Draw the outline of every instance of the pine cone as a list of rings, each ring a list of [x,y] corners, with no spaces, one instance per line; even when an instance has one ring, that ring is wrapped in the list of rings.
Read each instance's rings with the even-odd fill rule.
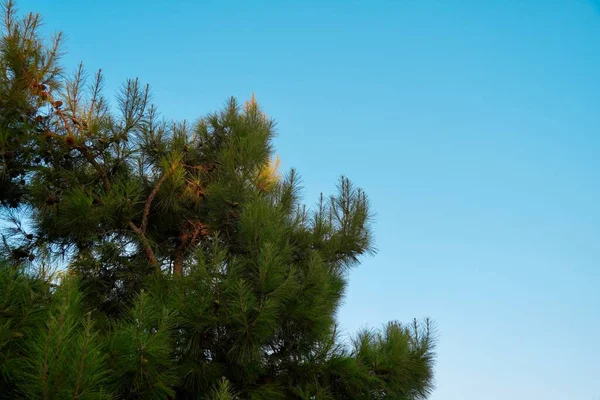
[[[53,205],[59,202],[58,197],[54,195],[50,195],[46,200],[46,204],[51,205]]]
[[[19,259],[26,258],[30,256],[30,253],[25,249],[21,248],[17,248],[12,251],[12,254],[13,258],[18,260]]]

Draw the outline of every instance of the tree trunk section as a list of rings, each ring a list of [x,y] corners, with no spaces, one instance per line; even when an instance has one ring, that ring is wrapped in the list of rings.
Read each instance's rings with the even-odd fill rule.
[[[173,275],[176,276],[180,276],[182,275],[183,267],[183,252],[177,252],[177,253],[174,260],[173,267]]]

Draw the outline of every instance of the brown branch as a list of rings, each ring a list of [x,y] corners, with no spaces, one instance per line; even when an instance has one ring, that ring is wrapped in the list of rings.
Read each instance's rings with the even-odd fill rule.
[[[146,202],[142,219],[141,228],[141,233],[145,234],[148,222],[148,219],[150,211],[151,205],[161,186],[164,182],[168,176],[168,172],[165,172],[158,181],[149,196]]]
[[[100,174],[104,184],[107,191],[111,189],[111,184],[106,171],[102,167],[96,160],[94,156],[89,152],[87,147],[80,145],[73,145],[73,147],[79,151],[97,171]]]
[[[176,248],[173,266],[173,274],[176,276],[181,276],[183,269],[183,264],[184,256],[188,246],[188,243],[195,241],[198,235],[199,231],[198,227],[195,227],[195,229],[191,239],[191,241],[189,237],[185,232],[182,232],[181,239],[181,244]]]
[[[60,105],[56,105],[55,101],[51,104],[54,106],[56,114],[61,118],[64,124],[64,126],[68,134],[68,135],[73,136],[72,132],[68,124],[68,122],[65,116],[60,109]]]
[[[183,262],[185,249],[182,249],[181,246],[177,249],[175,256],[173,266],[173,275],[176,276],[181,276],[183,271]]]
[[[107,191],[110,190],[111,185],[108,176],[106,172],[102,167],[96,160],[94,156],[90,153],[88,148],[83,145],[73,144],[72,147],[78,150],[86,159],[96,170],[101,176],[104,184]],[[65,130],[66,130],[69,137],[73,138],[73,134],[70,127],[66,117],[60,108],[62,106],[62,102],[54,101],[52,97],[48,94],[49,99],[48,100],[54,109],[56,114],[60,117],[63,122]],[[67,139],[60,135],[53,133],[49,132],[50,136],[56,138],[60,138],[66,141]]]
[[[72,147],[80,152],[86,159],[96,170],[100,174],[104,184],[107,191],[110,190],[111,185],[110,181],[106,172],[102,167],[96,160],[94,156],[90,153],[88,148],[82,145],[77,144],[73,144]],[[64,141],[66,142],[66,138],[64,136],[48,131],[45,133],[46,137]]]
[[[142,247],[148,259],[153,266],[158,267],[158,262],[156,257],[152,249],[148,240],[142,230],[132,222],[129,222],[129,226],[133,231],[139,235]]]
[[[183,269],[183,262],[185,254],[188,248],[192,246],[198,242],[198,238],[206,236],[209,232],[206,226],[202,222],[196,221],[188,221],[192,227],[192,231],[191,238],[186,232],[182,232],[181,239],[181,243],[176,250],[174,259],[173,270],[173,274],[177,276],[181,276]]]
[[[209,168],[205,165],[194,165],[184,164],[184,163],[181,165],[187,168],[199,170],[203,171],[207,171],[208,169]]]

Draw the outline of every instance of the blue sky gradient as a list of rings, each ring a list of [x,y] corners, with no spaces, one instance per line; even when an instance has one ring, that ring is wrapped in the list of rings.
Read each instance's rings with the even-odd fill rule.
[[[440,334],[434,400],[600,400],[600,3],[588,0],[301,1],[131,1],[19,0],[20,11],[38,10],[45,18],[45,31],[63,30],[67,37],[65,63],[73,69],[81,59],[90,71],[102,67],[107,77],[107,94],[114,94],[125,78],[137,76],[152,86],[154,100],[165,117],[193,120],[220,107],[231,94],[245,101],[253,91],[268,114],[277,119],[279,136],[274,141],[284,169],[296,167],[303,178],[306,202],[314,205],[320,192],[332,193],[342,172],[367,191],[377,214],[375,231],[379,253],[352,272],[347,297],[338,319],[349,335],[365,325],[377,327],[387,320],[431,316],[437,323]]]

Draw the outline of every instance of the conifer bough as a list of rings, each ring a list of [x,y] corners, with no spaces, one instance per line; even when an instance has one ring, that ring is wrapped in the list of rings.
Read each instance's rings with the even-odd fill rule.
[[[39,36],[39,15],[18,16],[11,1],[5,4],[0,53],[0,204],[4,218],[2,241],[4,256],[0,269],[0,398],[67,399],[425,399],[432,390],[434,335],[428,321],[406,325],[391,321],[380,331],[363,330],[348,344],[337,334],[335,315],[344,293],[350,267],[357,265],[361,256],[373,251],[367,195],[342,177],[336,196],[322,197],[313,211],[301,205],[296,171],[280,176],[272,147],[274,125],[253,98],[242,107],[232,98],[223,110],[203,117],[195,124],[161,120],[149,99],[149,89],[136,79],[126,81],[113,108],[102,95],[103,78],[100,70],[88,80],[82,64],[67,79],[60,64],[61,34],[48,41]],[[61,273],[50,275],[46,266],[64,263]]]

